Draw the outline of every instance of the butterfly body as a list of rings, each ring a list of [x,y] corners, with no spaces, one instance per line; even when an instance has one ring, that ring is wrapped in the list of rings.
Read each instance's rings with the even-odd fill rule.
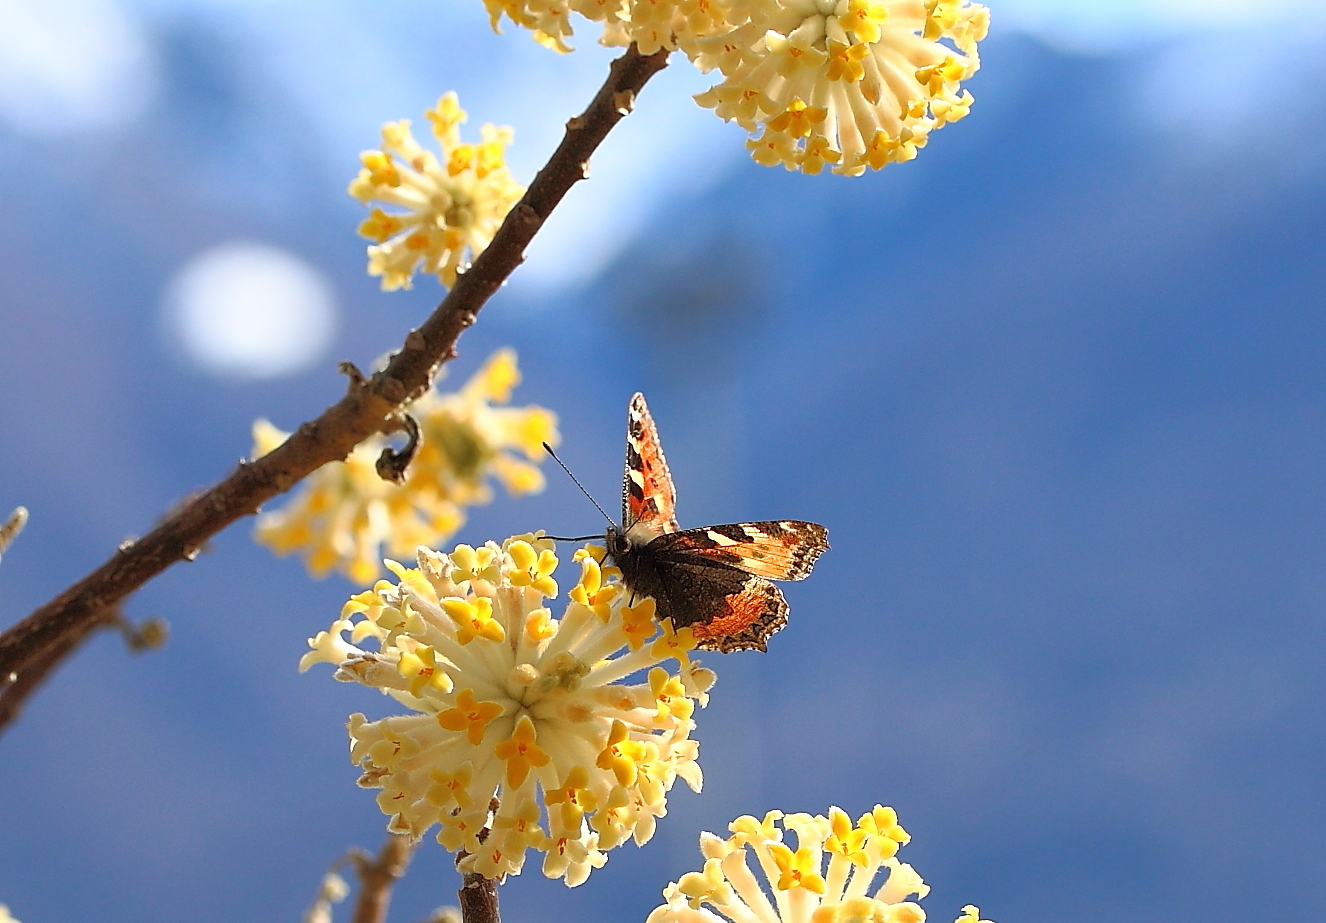
[[[658,619],[671,619],[674,629],[691,628],[701,648],[726,652],[743,649],[765,649],[768,637],[787,623],[788,605],[771,579],[798,580],[806,578],[819,555],[828,548],[826,528],[815,523],[792,520],[733,523],[681,531],[675,517],[675,488],[658,440],[657,431],[642,394],[634,394],[629,407],[622,527],[609,526],[606,536],[606,551],[622,573],[622,581],[633,594],[655,598]]]

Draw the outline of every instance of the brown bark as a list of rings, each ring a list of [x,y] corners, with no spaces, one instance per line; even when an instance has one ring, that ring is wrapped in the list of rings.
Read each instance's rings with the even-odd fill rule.
[[[463,923],[500,923],[497,886],[496,881],[475,873],[463,873],[463,883],[458,895]]]
[[[349,392],[315,419],[302,424],[281,446],[262,458],[242,462],[228,477],[182,504],[141,540],[123,545],[107,562],[0,635],[0,685],[10,676],[21,676],[39,657],[58,662],[97,622],[98,617],[176,562],[192,559],[207,540],[237,519],[256,513],[263,503],[288,490],[325,463],[344,459],[360,441],[382,430],[399,426],[394,419],[403,404],[429,387],[439,365],[456,356],[456,340],[475,320],[479,311],[522,261],[528,243],[574,183],[586,177],[590,155],[632,107],[637,93],[667,63],[665,50],[644,57],[633,46],[612,64],[609,76],[585,112],[568,122],[564,139],[506,219],[489,246],[459,279],[431,316],[409,335],[385,368],[365,381],[352,380]],[[57,645],[64,649],[51,657]]]
[[[418,843],[412,842],[409,837],[396,834],[390,834],[376,860],[369,861],[366,857],[356,862],[360,888],[352,923],[385,923],[394,884],[405,874]]]
[[[70,655],[98,628],[112,627],[116,620],[116,610],[109,610],[100,618],[96,619],[82,631],[65,635],[54,644],[42,650],[38,656],[28,661],[8,685],[0,683],[0,734],[13,721],[18,718],[27,699],[47,678],[53,669],[65,658]]]

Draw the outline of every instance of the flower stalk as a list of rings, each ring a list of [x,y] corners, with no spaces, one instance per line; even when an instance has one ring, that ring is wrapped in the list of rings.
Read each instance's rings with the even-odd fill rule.
[[[497,887],[497,881],[476,873],[468,872],[463,874],[463,884],[457,894],[464,923],[500,923],[500,917]]]
[[[394,885],[405,874],[418,844],[406,836],[390,833],[377,858],[371,861],[364,857],[356,862],[358,876],[361,884],[352,923],[386,923],[388,909]]]

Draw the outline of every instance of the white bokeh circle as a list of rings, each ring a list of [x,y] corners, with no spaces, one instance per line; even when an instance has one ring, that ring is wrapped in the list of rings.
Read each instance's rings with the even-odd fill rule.
[[[164,298],[165,319],[172,343],[193,364],[218,375],[246,379],[265,379],[291,374],[309,367],[325,354],[335,334],[336,312],[331,287],[316,269],[282,249],[255,242],[231,241],[208,249],[192,257],[171,279]]]
[[[136,20],[118,0],[0,0],[0,124],[24,136],[57,137],[90,130],[112,128],[131,123],[147,109],[158,88],[157,66],[151,42]]]

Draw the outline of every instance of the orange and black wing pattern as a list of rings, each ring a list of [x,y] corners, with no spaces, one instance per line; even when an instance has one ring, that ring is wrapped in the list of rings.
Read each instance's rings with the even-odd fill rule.
[[[629,404],[622,526],[608,528],[608,548],[631,594],[655,598],[658,619],[670,619],[675,629],[690,628],[702,649],[726,652],[744,649],[766,650],[767,639],[787,622],[788,604],[772,580],[800,580],[808,576],[818,556],[828,548],[826,528],[815,523],[793,520],[734,523],[680,531],[676,518],[676,493],[655,425],[642,393],[636,393]]]
[[[679,555],[692,560],[698,559],[711,564],[729,567],[773,580],[801,580],[809,575],[816,560],[828,548],[826,528],[818,524],[804,521],[780,520],[717,525],[679,532],[658,543],[657,555]]]
[[[623,486],[623,531],[628,533],[637,528],[636,535],[647,534],[654,536],[677,531],[678,525],[675,517],[676,491],[660,443],[656,427],[643,395],[638,392],[632,396],[628,410],[627,446]]]
[[[787,623],[788,605],[780,590],[770,580],[800,580],[808,576],[817,558],[828,548],[826,528],[814,523],[785,520],[720,525],[668,534],[652,541],[647,549],[655,565],[659,593],[656,597],[659,618],[671,618],[675,628],[691,627],[700,648],[728,652],[743,649],[765,650],[768,638]]]

